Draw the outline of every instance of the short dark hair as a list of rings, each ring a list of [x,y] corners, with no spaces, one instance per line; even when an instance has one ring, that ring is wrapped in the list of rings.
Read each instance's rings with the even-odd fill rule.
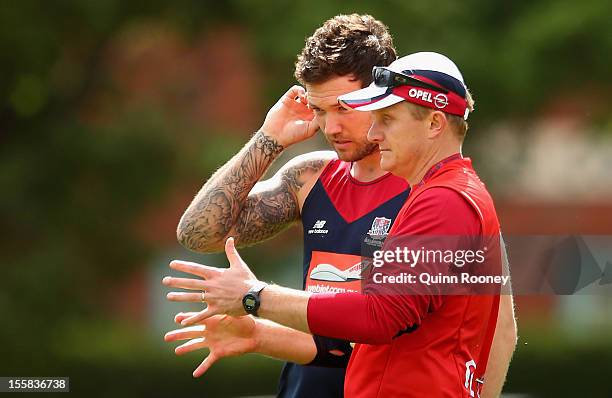
[[[397,58],[392,38],[388,30],[387,26],[370,15],[350,14],[352,15],[338,15],[328,20],[314,32],[312,36],[306,39],[306,44],[298,58],[295,67],[295,77],[302,84],[317,84],[322,83],[334,77],[352,75],[362,83],[362,87],[369,85],[373,79],[371,75],[373,66],[387,66]]]

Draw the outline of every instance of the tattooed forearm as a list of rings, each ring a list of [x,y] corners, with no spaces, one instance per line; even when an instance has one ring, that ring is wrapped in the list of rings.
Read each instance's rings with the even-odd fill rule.
[[[284,148],[274,140],[259,131],[237,155],[214,174],[202,188],[190,205],[182,217],[177,230],[177,236],[180,243],[191,250],[202,251],[216,244],[226,236],[235,222],[250,191],[256,183],[263,175],[273,161]]]

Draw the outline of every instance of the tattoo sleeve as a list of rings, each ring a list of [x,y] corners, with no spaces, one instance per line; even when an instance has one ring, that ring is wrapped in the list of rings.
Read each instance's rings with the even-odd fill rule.
[[[299,218],[299,207],[296,195],[297,190],[304,184],[306,172],[320,169],[325,164],[323,160],[306,161],[292,167],[283,168],[270,180],[265,182],[265,189],[256,189],[253,193],[249,194],[255,185],[264,174],[270,165],[284,148],[259,130],[243,149],[215,173],[203,186],[183,215],[177,230],[178,241],[185,247],[195,251],[206,252],[222,250],[225,237],[231,233],[238,245],[243,246],[259,242],[273,236],[287,227]]]

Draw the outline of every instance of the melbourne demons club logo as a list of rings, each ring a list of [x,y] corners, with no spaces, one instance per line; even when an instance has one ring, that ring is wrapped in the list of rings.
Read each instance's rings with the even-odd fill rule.
[[[373,221],[371,228],[367,234],[371,236],[383,236],[387,235],[390,228],[392,220],[388,218],[382,217],[376,217]]]

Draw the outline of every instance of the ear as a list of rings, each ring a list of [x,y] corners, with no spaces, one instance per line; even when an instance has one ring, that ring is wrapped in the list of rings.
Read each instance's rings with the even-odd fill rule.
[[[428,138],[436,138],[440,136],[445,129],[448,123],[448,119],[444,113],[440,111],[432,111],[428,119],[429,123],[429,129]]]

